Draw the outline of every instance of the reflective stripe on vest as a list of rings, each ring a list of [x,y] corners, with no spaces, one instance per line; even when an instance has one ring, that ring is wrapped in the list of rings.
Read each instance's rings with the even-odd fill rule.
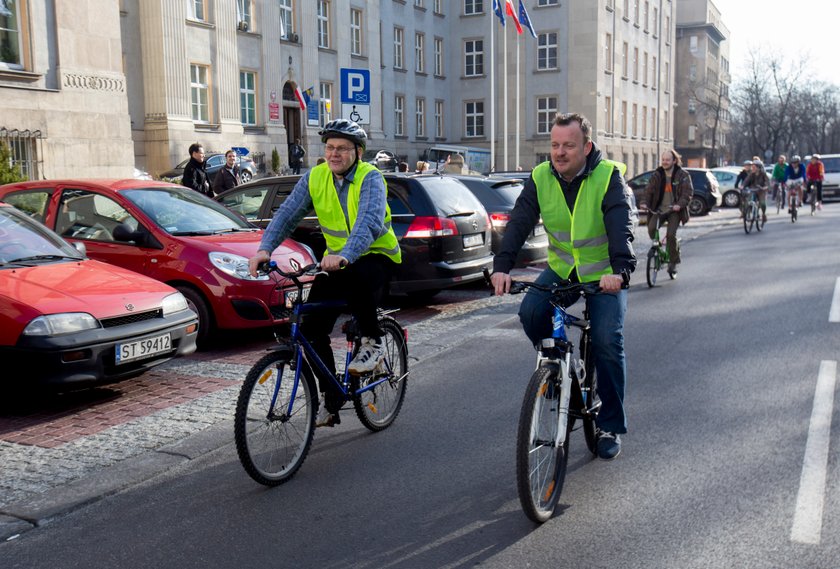
[[[549,161],[538,165],[533,172],[542,219],[549,239],[548,261],[551,268],[560,276],[566,280],[575,269],[581,282],[597,282],[601,276],[613,273],[609,258],[608,241],[601,206],[615,168],[622,173],[627,169],[623,164],[602,159],[595,168],[582,182],[575,202],[574,213],[570,212],[561,186],[551,170]]]
[[[357,217],[362,183],[367,175],[378,170],[372,165],[359,161],[356,167],[355,175],[348,191],[347,204],[347,218],[341,205],[333,176],[327,163],[316,166],[309,172],[309,191],[317,217],[326,241],[326,254],[339,254],[345,245]],[[401,263],[401,250],[391,225],[391,213],[386,199],[384,224],[385,232],[374,241],[363,255],[371,253],[384,254],[396,263]]]

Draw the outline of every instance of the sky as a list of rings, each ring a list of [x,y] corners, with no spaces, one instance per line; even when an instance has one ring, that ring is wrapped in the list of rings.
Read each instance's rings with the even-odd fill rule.
[[[764,55],[772,50],[781,55],[790,63],[799,60],[801,54],[809,54],[809,77],[813,76],[840,87],[840,51],[837,46],[840,35],[840,1],[831,0],[711,0],[721,12],[722,20],[730,31],[730,71],[734,84],[747,65],[751,48]]]

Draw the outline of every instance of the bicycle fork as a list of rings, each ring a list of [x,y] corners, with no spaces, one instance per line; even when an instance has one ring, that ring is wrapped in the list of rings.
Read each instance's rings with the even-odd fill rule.
[[[537,362],[538,367],[548,364],[558,366],[558,371],[553,376],[553,385],[551,382],[552,378],[547,378],[547,382],[544,384],[542,396],[548,398],[551,394],[551,390],[559,388],[559,395],[553,403],[557,405],[557,424],[554,433],[553,441],[543,440],[542,442],[556,448],[562,446],[565,442],[567,435],[569,420],[569,408],[572,388],[571,383],[572,379],[570,371],[571,361],[571,344],[564,340],[557,338],[542,339],[542,350],[538,351]],[[532,432],[532,441],[540,438],[538,433]],[[542,421],[533,421],[532,429],[539,425]]]

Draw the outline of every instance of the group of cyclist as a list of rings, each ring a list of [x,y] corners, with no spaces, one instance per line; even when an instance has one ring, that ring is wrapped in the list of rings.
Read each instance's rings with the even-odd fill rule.
[[[744,168],[736,180],[735,187],[741,187],[745,196],[754,191],[758,197],[763,218],[766,223],[766,196],[768,189],[772,190],[771,198],[777,200],[781,191],[788,208],[788,214],[793,207],[800,208],[804,200],[804,192],[806,187],[812,191],[809,199],[814,201],[817,209],[822,209],[822,185],[825,173],[824,165],[819,154],[814,154],[806,168],[799,155],[793,155],[789,164],[785,155],[780,155],[770,175],[766,173],[763,162],[756,156],[744,163]],[[745,210],[746,199],[742,200],[741,217],[743,218]]]

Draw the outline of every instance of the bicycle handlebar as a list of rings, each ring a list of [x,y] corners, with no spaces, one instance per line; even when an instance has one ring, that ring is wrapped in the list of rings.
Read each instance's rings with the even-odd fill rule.
[[[271,261],[263,262],[258,265],[257,270],[258,274],[267,275],[273,272],[280,274],[282,276],[293,280],[305,275],[310,276],[315,276],[325,272],[321,270],[320,263],[316,263],[305,266],[296,271],[285,272],[280,268],[274,260]]]
[[[564,281],[550,285],[541,285],[533,282],[512,280],[509,294],[518,294],[524,292],[529,288],[534,288],[555,295],[567,293],[582,292],[597,293],[601,291],[600,286],[596,283],[582,283],[578,282]],[[630,278],[629,271],[625,270],[620,273],[622,280],[621,289],[628,289]],[[489,270],[485,269],[483,271],[486,283],[492,288],[491,276]]]

